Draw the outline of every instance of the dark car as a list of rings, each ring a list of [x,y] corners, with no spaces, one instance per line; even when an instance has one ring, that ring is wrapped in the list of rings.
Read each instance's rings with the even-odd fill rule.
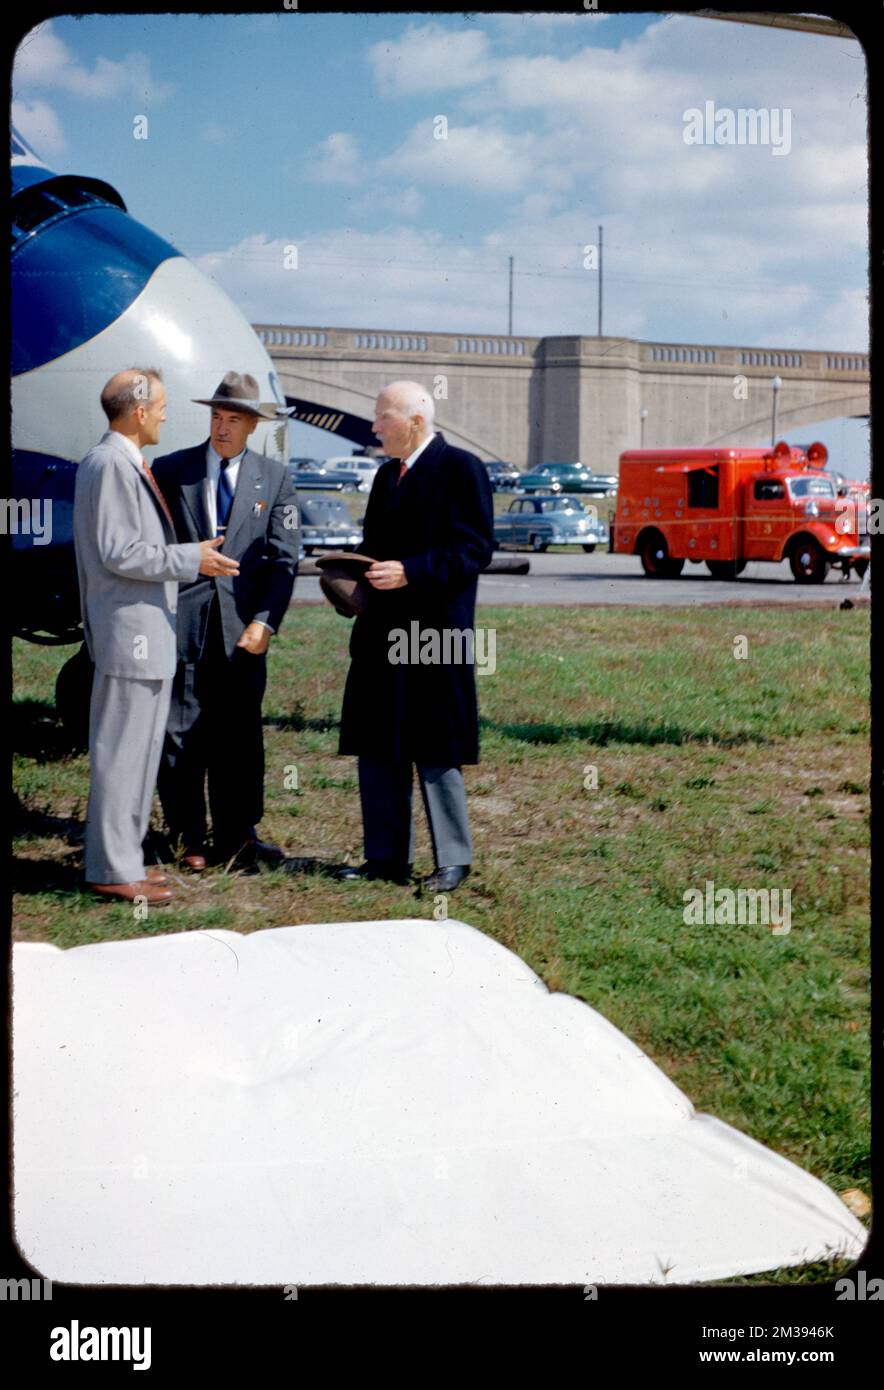
[[[310,490],[337,491],[357,491],[361,479],[357,473],[327,468],[319,461],[310,459],[290,459],[289,464],[292,481],[297,491]]]
[[[487,471],[493,491],[514,491],[520,482],[521,473],[513,464],[501,461],[485,461],[484,465]]]
[[[311,555],[316,549],[357,550],[362,542],[362,528],[360,524],[352,520],[346,503],[342,500],[333,498],[311,497],[299,499],[302,541],[306,554]]]
[[[598,544],[610,542],[608,527],[596,517],[594,507],[586,508],[582,500],[577,496],[549,494],[515,499],[506,512],[495,517],[494,538],[496,547],[528,548],[536,552],[543,552],[551,545],[579,544],[587,554],[593,552]]]
[[[547,463],[531,472],[521,475],[520,482],[521,490],[529,493],[540,492],[580,492],[606,496],[616,493],[619,482],[618,476],[596,474],[592,469],[577,462],[562,463]]]

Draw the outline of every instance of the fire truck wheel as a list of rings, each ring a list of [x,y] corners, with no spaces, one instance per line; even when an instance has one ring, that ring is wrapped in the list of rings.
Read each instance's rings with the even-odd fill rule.
[[[669,557],[668,543],[659,531],[649,531],[640,538],[638,550],[643,570],[648,577],[673,578],[680,574],[684,566],[684,559],[673,559]]]
[[[723,580],[731,580],[736,578],[745,568],[747,560],[741,559],[734,561],[706,561],[707,567],[713,577]]]
[[[800,537],[792,547],[789,558],[790,567],[794,578],[798,583],[822,583],[825,579],[828,568],[828,558],[817,541],[812,537]]]
[[[859,559],[854,562],[853,568],[858,578],[862,579],[868,567],[868,560],[864,559]]]

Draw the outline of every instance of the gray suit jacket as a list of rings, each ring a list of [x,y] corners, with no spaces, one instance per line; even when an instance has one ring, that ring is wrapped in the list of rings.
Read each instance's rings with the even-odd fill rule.
[[[142,470],[130,455],[117,432],[110,429],[81,461],[76,476],[73,523],[81,609],[86,645],[98,673],[135,679],[172,678],[176,667],[176,621],[178,581],[193,581],[199,573],[200,553],[199,543],[176,544],[174,531]]]
[[[210,613],[217,593],[226,653],[230,657],[247,624],[258,619],[278,631],[290,602],[298,566],[300,539],[298,499],[287,467],[280,461],[247,449],[242,459],[222,552],[240,563],[238,576],[200,577],[193,583],[180,586],[178,617],[178,660],[189,663],[198,661],[204,648]],[[153,473],[170,507],[177,537],[184,542],[211,537],[204,501],[204,485],[207,471],[206,440],[197,446],[155,459]]]

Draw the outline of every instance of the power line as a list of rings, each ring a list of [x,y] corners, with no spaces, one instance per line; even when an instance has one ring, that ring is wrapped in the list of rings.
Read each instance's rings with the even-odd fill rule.
[[[605,277],[618,283],[680,288],[712,288],[762,292],[766,294],[802,294],[810,290],[817,294],[837,297],[850,290],[860,290],[860,286],[843,285],[836,289],[824,289],[824,284],[836,285],[836,281],[830,277],[825,281],[806,279],[800,284],[791,286],[741,278],[732,281],[718,276],[713,280],[694,277],[683,279],[608,271]],[[443,276],[508,274],[507,267],[496,264],[492,267],[464,267],[442,266],[434,262],[375,261],[353,258],[334,260],[310,258],[302,262],[302,268],[310,267],[340,269],[382,269],[393,273],[404,270],[416,270]],[[513,270],[514,277],[586,282],[587,271],[560,272],[545,270]],[[279,261],[275,254],[253,255],[238,253],[230,262],[270,263]],[[209,253],[208,258],[225,253]]]

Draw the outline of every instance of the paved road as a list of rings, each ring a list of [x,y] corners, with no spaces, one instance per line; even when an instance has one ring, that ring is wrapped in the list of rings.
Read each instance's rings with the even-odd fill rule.
[[[839,570],[831,570],[823,585],[796,584],[787,564],[749,563],[739,578],[731,582],[712,579],[704,565],[687,564],[680,578],[672,580],[652,580],[643,575],[638,558],[620,555],[549,552],[531,556],[529,575],[485,574],[480,579],[478,604],[683,606],[745,603],[756,607],[783,604],[836,606],[847,596],[858,606],[867,601],[868,589],[860,596],[860,581],[853,575],[846,581]],[[317,579],[305,574],[296,581],[296,601],[324,601]]]

